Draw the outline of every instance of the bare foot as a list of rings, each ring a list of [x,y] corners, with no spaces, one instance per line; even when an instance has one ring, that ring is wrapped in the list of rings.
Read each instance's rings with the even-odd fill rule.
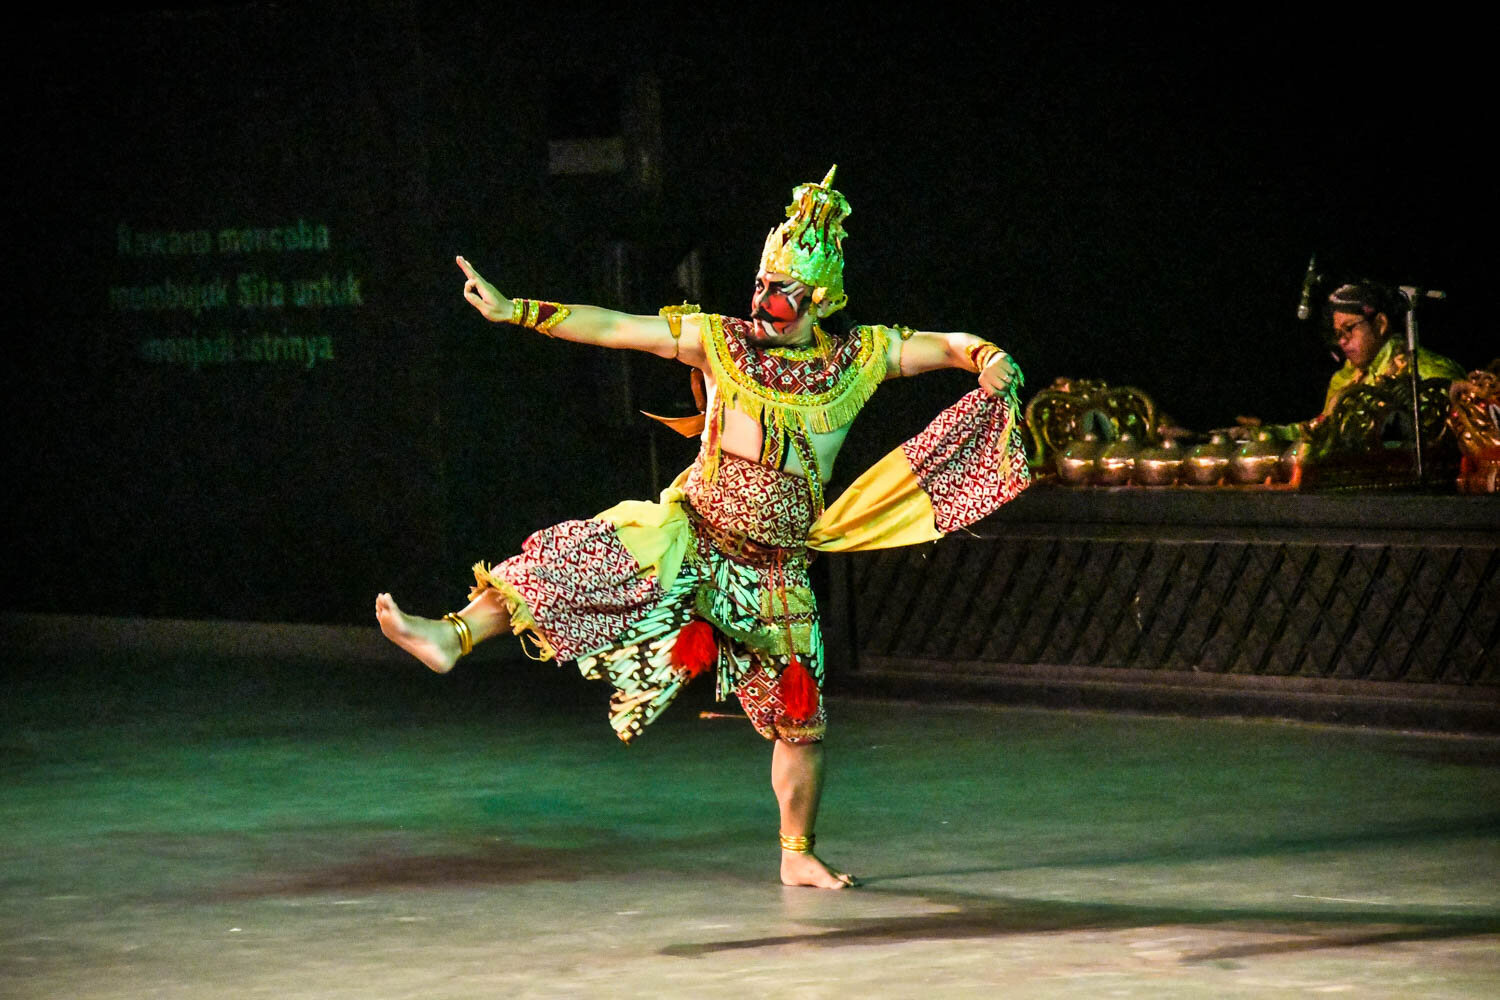
[[[790,886],[805,886],[829,889],[841,889],[857,886],[859,882],[851,875],[835,871],[830,868],[813,853],[782,850],[780,876],[782,884]]]
[[[445,621],[405,615],[388,592],[376,597],[376,618],[385,636],[434,671],[440,674],[449,672],[460,655],[460,645],[458,635],[452,625]]]

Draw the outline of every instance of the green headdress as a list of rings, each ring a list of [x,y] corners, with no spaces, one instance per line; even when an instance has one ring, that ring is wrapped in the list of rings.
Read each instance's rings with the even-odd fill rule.
[[[761,260],[761,271],[789,274],[812,288],[814,303],[831,305],[830,313],[842,308],[847,302],[843,282],[844,257],[842,244],[845,233],[842,223],[852,210],[842,194],[831,187],[837,167],[835,163],[821,183],[800,185],[793,191],[793,202],[786,208],[787,220],[769,234],[765,243]]]

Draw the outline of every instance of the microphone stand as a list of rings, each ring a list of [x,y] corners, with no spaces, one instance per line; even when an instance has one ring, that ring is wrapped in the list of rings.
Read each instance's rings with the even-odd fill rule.
[[[1446,297],[1445,292],[1424,289],[1414,286],[1400,286],[1400,291],[1407,304],[1406,321],[1406,348],[1412,400],[1413,436],[1413,450],[1415,469],[1418,485],[1425,486],[1424,448],[1421,436],[1419,349],[1417,308],[1420,300],[1424,298],[1441,299]]]

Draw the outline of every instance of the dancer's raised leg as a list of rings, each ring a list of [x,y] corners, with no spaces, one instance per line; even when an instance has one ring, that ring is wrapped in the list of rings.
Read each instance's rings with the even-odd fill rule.
[[[377,595],[375,608],[377,620],[384,635],[438,674],[448,672],[462,653],[459,632],[447,620],[425,618],[404,613],[388,592]],[[507,630],[510,618],[508,605],[495,590],[487,589],[467,605],[459,614],[468,628],[474,644]]]

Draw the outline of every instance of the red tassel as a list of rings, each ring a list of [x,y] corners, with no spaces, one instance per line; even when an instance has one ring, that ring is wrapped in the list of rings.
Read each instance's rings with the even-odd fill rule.
[[[786,709],[786,715],[790,718],[798,720],[809,720],[817,714],[819,700],[819,690],[816,682],[810,673],[794,655],[788,667],[781,672],[779,683],[779,695]]]
[[[714,630],[706,621],[692,620],[678,632],[669,656],[671,664],[690,679],[709,669],[717,658],[717,645]]]

